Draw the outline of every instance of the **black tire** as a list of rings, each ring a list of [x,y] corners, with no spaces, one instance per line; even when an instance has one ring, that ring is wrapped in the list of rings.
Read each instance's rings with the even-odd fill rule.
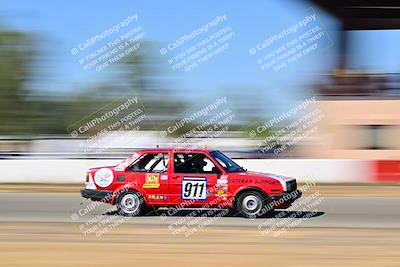
[[[236,205],[238,210],[243,217],[250,218],[256,218],[262,216],[264,211],[265,211],[265,200],[263,195],[256,191],[248,191],[239,195],[237,199],[237,205]]]
[[[145,208],[145,204],[143,196],[138,192],[136,191],[131,190],[126,192],[125,192],[118,196],[116,203],[117,208],[120,215],[129,216],[136,216],[142,213]]]

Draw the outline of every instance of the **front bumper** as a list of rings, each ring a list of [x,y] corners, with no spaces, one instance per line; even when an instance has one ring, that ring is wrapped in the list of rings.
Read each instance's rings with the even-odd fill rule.
[[[82,197],[90,199],[96,201],[108,202],[111,201],[112,197],[113,191],[107,190],[87,189],[82,189],[81,191],[81,195]]]
[[[277,203],[277,205],[288,204],[290,204],[302,196],[302,191],[298,190],[294,190],[291,192],[284,193],[282,194],[274,195],[270,196],[273,202]]]

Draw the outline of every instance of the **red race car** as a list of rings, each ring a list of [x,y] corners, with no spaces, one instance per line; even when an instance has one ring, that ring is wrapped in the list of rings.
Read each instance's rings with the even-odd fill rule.
[[[140,151],[115,166],[90,169],[87,173],[86,178],[85,189],[81,189],[81,194],[84,198],[116,205],[120,214],[132,216],[143,213],[150,209],[163,207],[196,208],[226,208],[238,210],[244,217],[257,217],[271,212],[276,208],[284,209],[290,206],[297,198],[301,197],[302,192],[297,189],[296,179],[265,173],[250,172],[240,166],[218,150],[198,149],[161,149],[157,148]]]

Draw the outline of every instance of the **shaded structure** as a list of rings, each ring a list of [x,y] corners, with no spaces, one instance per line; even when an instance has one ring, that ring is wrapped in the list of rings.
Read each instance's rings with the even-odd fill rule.
[[[341,25],[341,29],[339,32],[339,56],[337,64],[337,70],[328,78],[328,82],[318,86],[317,91],[318,94],[325,97],[344,97],[355,96],[380,98],[395,97],[400,98],[400,73],[382,73],[348,70],[348,58],[349,36],[351,30],[381,30],[400,29],[400,1],[369,1],[352,0],[348,1],[342,0],[338,1],[316,0],[312,0],[312,2],[336,18],[337,18]]]
[[[400,179],[400,143],[397,138],[400,134],[400,73],[371,72],[349,69],[347,59],[351,30],[383,30],[400,29],[400,1],[337,1],[313,0],[312,2],[330,14],[337,18],[341,25],[339,36],[339,56],[336,70],[324,77],[319,78],[320,84],[316,85],[315,93],[319,96],[318,106],[324,115],[324,119],[321,123],[311,145],[302,151],[302,157],[336,159],[345,159],[377,161],[377,166],[386,170],[390,170],[391,181]],[[383,50],[386,43],[382,43]]]

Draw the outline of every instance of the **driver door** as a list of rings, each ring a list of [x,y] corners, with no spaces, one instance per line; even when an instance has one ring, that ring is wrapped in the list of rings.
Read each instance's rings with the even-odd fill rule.
[[[207,155],[203,153],[174,153],[174,159],[173,157],[174,167],[170,183],[171,203],[177,204],[181,204],[184,206],[201,206],[215,199],[215,193],[210,191],[215,187],[220,173],[219,169]]]

